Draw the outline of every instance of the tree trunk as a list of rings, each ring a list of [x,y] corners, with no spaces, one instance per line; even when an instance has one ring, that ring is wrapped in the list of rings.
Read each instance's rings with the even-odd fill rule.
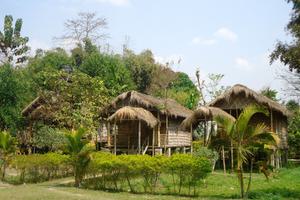
[[[230,146],[230,151],[231,157],[230,155],[231,159],[231,173],[233,173],[234,169],[234,159],[233,161],[234,157],[233,159],[234,154],[233,156],[234,152],[233,151],[233,143],[231,139]]]
[[[223,165],[223,169],[225,175],[226,173],[226,164],[225,155],[224,146],[222,146],[222,155]]]
[[[241,198],[244,198],[244,187],[243,172],[242,167],[240,167],[237,169],[238,177],[240,184]]]
[[[246,198],[248,198],[248,194],[251,186],[252,177],[253,165],[253,157],[250,162],[250,173],[249,180],[246,192],[246,196],[245,194]]]

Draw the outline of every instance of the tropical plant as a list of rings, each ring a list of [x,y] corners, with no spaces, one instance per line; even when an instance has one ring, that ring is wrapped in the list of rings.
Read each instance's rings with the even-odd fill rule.
[[[6,15],[4,19],[4,25],[3,32],[0,31],[0,62],[4,63],[17,64],[24,62],[27,58],[26,54],[29,49],[27,45],[28,39],[29,41],[28,37],[21,37],[22,19],[17,19],[15,23],[15,26],[13,28],[13,17],[10,15]]]
[[[86,172],[87,167],[90,161],[90,155],[92,151],[93,148],[89,145],[89,141],[87,139],[83,138],[85,136],[86,132],[84,128],[79,128],[79,129],[75,131],[76,130],[68,131],[66,134],[67,144],[66,146],[67,150],[71,157],[71,165],[73,166],[75,181],[75,187],[79,187],[83,179]]]
[[[6,169],[10,163],[11,160],[13,155],[14,155],[16,150],[15,139],[12,137],[11,137],[10,133],[6,132],[7,131],[3,131],[1,132],[0,133],[0,159],[2,162],[1,172],[2,171],[1,177],[2,181],[5,177],[6,173]]]
[[[223,132],[227,134],[230,139],[232,140],[234,149],[236,150],[236,160],[237,164],[236,168],[241,192],[241,197],[246,198],[250,189],[251,181],[251,174],[250,176],[246,192],[245,193],[243,170],[243,165],[250,160],[251,168],[252,170],[253,160],[253,146],[256,144],[279,144],[279,137],[274,133],[270,131],[269,127],[262,123],[255,124],[250,123],[251,119],[254,115],[259,113],[268,116],[269,112],[265,108],[254,105],[250,105],[246,107],[235,121],[229,118],[221,116],[216,116],[215,119],[218,124]]]

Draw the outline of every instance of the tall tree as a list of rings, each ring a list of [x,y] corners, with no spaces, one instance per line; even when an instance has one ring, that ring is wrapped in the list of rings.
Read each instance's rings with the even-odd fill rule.
[[[97,17],[96,13],[83,12],[79,12],[77,18],[67,20],[64,25],[66,30],[65,34],[59,38],[57,39],[61,39],[73,42],[74,43],[82,43],[87,39],[91,40],[92,42],[97,43],[100,39],[104,39],[107,35],[103,33],[103,28],[104,30],[107,26],[107,21],[105,18],[101,18]]]
[[[291,18],[289,22],[286,27],[287,32],[291,35],[293,39],[289,42],[283,42],[279,41],[270,56],[270,62],[271,64],[278,60],[288,67],[289,71],[283,73],[281,76],[288,84],[288,92],[292,92],[290,93],[298,98],[299,98],[300,94],[300,53],[299,55],[300,49],[300,0],[285,0],[293,5],[292,9]]]
[[[0,66],[0,120],[0,130],[9,129],[14,132],[20,124],[21,118],[20,114],[22,105],[22,99],[25,92],[24,85],[25,81],[23,83],[19,80],[17,71],[8,64]]]
[[[132,51],[128,49],[125,49],[123,53],[123,59],[126,67],[131,73],[134,82],[137,87],[137,91],[144,93],[151,93],[151,91],[149,92],[154,76],[155,78],[154,74],[158,66],[155,62],[153,54],[150,50],[146,50],[140,53],[141,54],[136,54]],[[158,78],[160,77],[155,77]]]
[[[26,52],[27,53],[29,49],[27,45],[28,39],[29,41],[28,37],[22,37],[21,34],[22,23],[22,19],[17,19],[14,26],[13,25],[13,17],[10,15],[6,15],[4,19],[4,25],[3,32],[0,31],[0,62],[3,64],[8,62],[12,65],[23,63],[27,58]]]

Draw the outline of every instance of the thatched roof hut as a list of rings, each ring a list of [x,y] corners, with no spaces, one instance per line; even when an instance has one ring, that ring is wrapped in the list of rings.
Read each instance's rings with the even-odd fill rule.
[[[129,91],[118,96],[99,113],[102,117],[103,130],[106,129],[107,133],[103,131],[103,138],[106,137],[107,139],[103,145],[115,153],[144,153],[149,152],[151,146],[152,156],[155,152],[160,153],[164,152],[169,154],[177,148],[182,148],[186,150],[191,148],[192,137],[190,132],[179,130],[179,126],[184,119],[192,114],[192,111],[188,109],[171,99],[164,99],[133,91]]]
[[[140,120],[144,122],[149,126],[152,128],[153,128],[158,124],[158,120],[154,117],[152,113],[142,108],[128,106],[124,106],[126,107],[121,108],[114,113],[113,115],[108,118],[108,121],[115,122],[120,122],[124,120]]]
[[[185,118],[191,115],[192,111],[186,108],[175,101],[176,100],[170,99],[164,99],[140,93],[136,91],[130,91],[128,92],[122,93],[122,94],[118,96],[102,111],[102,115],[109,115],[109,113],[114,112],[125,105],[128,105],[136,107],[142,107],[148,110],[153,111],[157,111],[164,115],[166,114],[170,116],[176,117],[180,117]]]
[[[196,128],[198,126],[199,122],[204,121],[208,121],[213,120],[214,117],[219,116],[224,116],[234,121],[235,121],[235,118],[226,112],[221,109],[216,107],[202,106],[193,112],[193,114],[188,117],[182,122],[181,127],[184,130],[190,130],[191,126],[193,129]]]
[[[274,153],[271,165],[275,166],[279,166],[281,162],[286,164],[287,160],[287,153],[288,145],[287,138],[288,134],[287,130],[288,124],[287,119],[291,114],[286,107],[268,98],[263,95],[256,92],[241,84],[237,84],[208,104],[210,106],[217,107],[236,117],[240,116],[239,115],[246,106],[251,104],[255,104],[266,107],[271,115],[267,116],[259,113],[252,117],[250,123],[256,124],[257,123],[264,123],[274,132],[280,137],[281,141],[278,147],[281,151],[281,158],[279,152]],[[276,159],[273,158],[276,157]]]
[[[268,98],[263,95],[256,92],[245,86],[240,84],[236,84],[231,88],[227,91],[208,104],[208,106],[212,106],[221,108],[224,110],[243,109],[246,105],[256,103],[259,105],[262,105],[266,107],[270,110],[276,111],[280,113],[284,116],[289,116],[290,114],[286,107]]]

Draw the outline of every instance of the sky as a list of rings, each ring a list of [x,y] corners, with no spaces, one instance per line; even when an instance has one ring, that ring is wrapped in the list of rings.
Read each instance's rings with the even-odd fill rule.
[[[64,21],[75,18],[79,12],[95,12],[100,17],[106,17],[109,26],[104,32],[110,35],[105,42],[109,43],[116,53],[120,52],[123,44],[127,43],[129,47],[137,53],[150,48],[158,62],[164,63],[174,61],[172,68],[176,71],[186,72],[194,81],[196,69],[200,69],[202,78],[206,78],[209,73],[219,73],[225,75],[222,84],[231,86],[238,83],[243,84],[255,90],[259,90],[264,87],[270,87],[279,91],[281,98],[285,99],[284,92],[285,84],[278,77],[284,67],[279,62],[269,66],[269,56],[274,48],[277,41],[290,41],[291,39],[285,31],[285,27],[290,18],[291,5],[283,0],[180,0],[0,0],[0,24],[3,24],[3,16],[10,13],[15,18],[23,18],[22,34],[30,39],[29,43],[33,50],[37,48],[49,49],[58,45],[52,38],[63,35],[64,31]]]

